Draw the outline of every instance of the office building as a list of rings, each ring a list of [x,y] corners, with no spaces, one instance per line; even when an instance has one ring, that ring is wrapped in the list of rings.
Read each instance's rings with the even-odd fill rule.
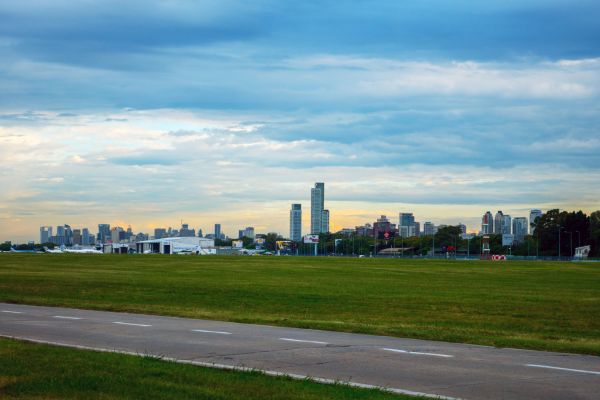
[[[526,217],[514,217],[512,224],[512,232],[514,236],[515,241],[520,243],[524,242],[524,239],[528,232],[528,222]]]
[[[202,238],[203,236],[203,232],[201,228],[198,228],[198,237]]]
[[[512,223],[511,216],[509,215],[503,215],[502,219],[501,234],[511,234],[512,230]]]
[[[124,239],[124,232],[123,228],[119,227],[112,227],[111,230],[111,234],[109,240],[113,243],[118,243],[122,240]]]
[[[324,214],[324,191],[325,193],[324,183],[318,181],[311,190],[311,234],[318,234],[324,232],[323,228],[324,228],[323,220]]]
[[[44,226],[40,227],[40,244],[47,243],[50,241],[50,237],[52,237],[52,227],[50,226]]]
[[[89,230],[88,228],[83,228],[82,231],[82,245],[87,246],[94,244],[92,240],[92,237],[90,237]]]
[[[323,210],[322,217],[322,225],[321,232],[325,233],[329,233],[330,231],[330,214],[329,210],[325,209],[327,210]]]
[[[82,245],[82,239],[81,230],[79,229],[74,229],[72,232],[72,244],[75,245]]]
[[[494,220],[494,226],[493,233],[496,234],[502,234],[502,228],[503,212],[499,210],[496,214]]]
[[[423,235],[426,236],[431,236],[435,234],[435,229],[436,231],[435,225],[431,222],[427,221],[429,222],[425,222],[423,228]]]
[[[383,233],[388,232],[392,235],[394,234],[396,229],[396,225],[391,223],[389,219],[385,215],[381,215],[373,224],[373,236],[378,239],[382,236]]]
[[[399,213],[399,232],[402,237],[408,237],[415,236],[415,230],[414,223],[415,225],[414,217],[412,213]]]
[[[164,228],[155,228],[154,231],[154,239],[159,239],[167,237],[167,230]]]
[[[214,225],[214,237],[215,239],[219,239],[223,238],[220,236],[222,235],[221,230],[221,224],[218,224],[218,223]]]
[[[482,220],[481,229],[481,233],[485,235],[493,234],[494,232],[494,221],[492,213],[488,211],[483,215]]]
[[[543,214],[543,212],[541,210],[537,209],[533,209],[530,211],[529,222],[531,225],[535,224],[537,218],[541,218]],[[533,236],[535,233],[535,228],[532,226],[530,226],[530,231]]]
[[[420,222],[414,222],[414,236],[421,236]]]
[[[460,232],[461,234],[465,234],[467,233],[467,229],[466,225],[465,225],[461,223],[459,223],[458,226],[460,228]]]
[[[98,232],[97,239],[99,243],[107,243],[111,238],[111,233],[110,224],[99,224],[98,227]]]
[[[179,237],[195,237],[196,235],[195,229],[190,229],[188,224],[182,224],[182,226],[179,232]]]
[[[290,211],[290,240],[296,241],[300,241],[302,238],[302,213],[301,204],[292,204]]]

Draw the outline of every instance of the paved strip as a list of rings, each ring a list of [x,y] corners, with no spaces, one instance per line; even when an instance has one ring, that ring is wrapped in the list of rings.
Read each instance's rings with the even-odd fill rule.
[[[16,311],[4,310],[0,311],[4,313],[18,314],[22,314],[22,312]]]
[[[126,322],[114,321],[112,323],[114,324],[131,326],[146,327],[150,327],[153,325],[146,324],[130,323]]]
[[[453,355],[441,354],[425,352],[411,351],[399,349],[386,348],[382,348],[382,351],[383,350],[391,352],[403,353],[415,355],[421,355],[438,357],[449,358],[453,358],[454,356]]]
[[[465,399],[596,399],[600,389],[600,375],[593,373],[575,373],[579,371],[600,371],[600,357],[514,349],[499,349],[493,347],[325,331],[170,317],[0,303],[0,310],[14,312],[0,314],[0,335],[74,347],[163,357],[185,363],[204,366],[220,366],[231,369],[239,367],[267,371],[275,375],[289,375],[293,377],[311,377],[320,382],[347,382],[357,386],[390,388],[397,393],[426,394]],[[76,323],[65,324],[54,316],[70,316],[82,319]],[[392,353],[404,353],[407,357],[396,357]],[[549,366],[558,368],[541,368],[528,365]],[[144,329],[129,329],[130,324]],[[226,332],[231,334],[210,334],[214,332]],[[394,349],[390,353],[382,349]]]
[[[581,373],[589,374],[600,375],[600,371],[593,371],[576,369],[559,367],[553,366],[544,365],[530,364],[526,364],[526,366],[530,367],[539,368],[543,368],[550,369],[567,371]]]
[[[64,316],[56,315],[58,316],[53,316],[53,318],[61,319],[76,320],[80,320],[83,318],[77,317],[68,316]]]
[[[204,333],[218,334],[225,335],[229,335],[233,334],[231,332],[219,331],[208,330],[198,329],[194,329],[191,331],[195,332]]]

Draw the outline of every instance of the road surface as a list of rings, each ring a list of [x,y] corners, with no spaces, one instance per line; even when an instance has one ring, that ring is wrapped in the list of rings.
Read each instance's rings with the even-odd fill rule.
[[[397,392],[467,399],[600,399],[600,357],[440,342],[313,330],[158,316],[0,303],[0,336],[9,337],[73,347],[160,356],[181,362],[225,368],[240,367],[264,370],[273,375],[286,374],[301,378],[307,376],[326,382],[337,380],[354,384],[389,388]]]

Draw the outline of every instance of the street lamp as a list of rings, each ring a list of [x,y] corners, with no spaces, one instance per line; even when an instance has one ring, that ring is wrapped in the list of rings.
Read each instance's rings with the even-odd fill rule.
[[[564,233],[568,233],[570,236],[570,255],[572,258],[573,252],[573,247],[572,236],[573,232],[564,231],[566,232]]]

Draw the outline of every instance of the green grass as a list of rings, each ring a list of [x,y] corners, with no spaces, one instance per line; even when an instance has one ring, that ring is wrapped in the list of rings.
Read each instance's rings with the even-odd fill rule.
[[[600,355],[600,263],[520,262],[485,262],[287,257],[118,256],[36,254],[1,254],[0,259],[0,301],[134,312],[366,333],[522,348],[560,351]]]
[[[357,389],[342,385],[323,385],[308,380],[300,381],[287,378],[275,378],[256,372],[227,371],[166,362],[152,357],[143,357],[72,349],[17,341],[0,338],[0,399],[196,399],[230,399],[235,400],[294,399],[375,399],[379,400],[408,399],[413,397],[395,395],[378,390]]]

